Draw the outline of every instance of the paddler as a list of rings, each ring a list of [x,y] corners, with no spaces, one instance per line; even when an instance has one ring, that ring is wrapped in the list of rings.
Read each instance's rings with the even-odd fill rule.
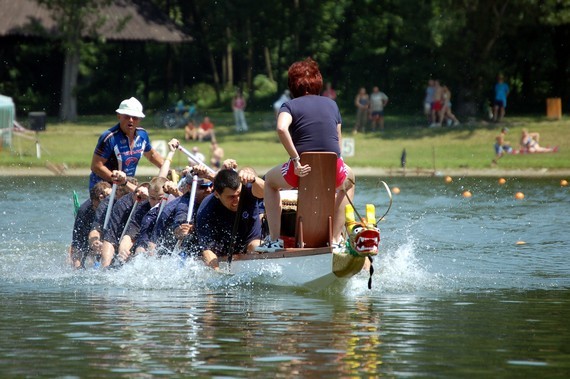
[[[140,159],[143,155],[154,165],[160,169],[163,164],[163,159],[160,155],[152,146],[146,130],[139,126],[141,119],[145,117],[142,104],[136,98],[132,97],[122,101],[116,111],[119,122],[100,136],[92,158],[89,188],[93,187],[96,183],[102,180],[112,183],[113,179],[112,174],[113,170],[119,170],[125,172],[127,176],[135,176],[137,166]],[[127,184],[130,190],[134,190],[136,186]]]

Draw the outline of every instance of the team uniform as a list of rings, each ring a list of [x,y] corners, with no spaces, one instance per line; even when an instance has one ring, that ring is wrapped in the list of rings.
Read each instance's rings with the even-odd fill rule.
[[[137,127],[136,130],[134,143],[132,149],[129,144],[129,139],[120,128],[118,124],[106,131],[100,136],[94,152],[94,154],[106,159],[105,165],[110,171],[119,170],[125,172],[127,176],[135,176],[137,166],[139,161],[144,153],[149,152],[152,148],[148,134],[143,128]],[[91,171],[89,188],[92,188],[95,184],[103,179]]]
[[[82,203],[77,213],[74,224],[72,235],[72,241],[71,246],[78,252],[80,252],[82,257],[85,257],[90,251],[88,239],[89,233],[96,213],[92,203],[91,198]]]
[[[227,249],[232,243],[232,232],[237,213],[226,208],[216,196],[212,193],[203,200],[197,212],[194,234],[200,251],[207,250],[213,251],[216,255],[221,256],[227,255]],[[245,252],[247,246],[251,241],[261,238],[261,221],[259,215],[258,199],[252,194],[252,184],[242,184],[242,190],[240,195],[241,209],[238,227],[235,236],[235,244],[234,253],[238,253]]]
[[[108,227],[104,234],[104,240],[116,246],[118,246],[120,242],[119,240],[124,229],[131,211],[135,203],[134,195],[128,194],[119,199],[113,206]]]
[[[337,103],[329,98],[321,96],[308,95],[290,100],[282,105],[280,111],[288,113],[292,116],[293,121],[289,128],[292,139],[299,156],[304,152],[333,152],[338,155],[337,164],[336,187],[340,186],[347,177],[347,169],[341,157],[339,141],[339,136],[337,132],[337,125],[342,124],[340,112]],[[287,161],[282,167],[281,171],[286,182],[293,187],[298,187],[299,182],[299,178],[294,172],[294,165],[292,161]]]
[[[138,237],[136,239],[134,246],[135,249],[139,247],[146,249],[149,247],[149,243],[151,239],[152,232],[156,223],[160,209],[160,203],[149,210],[143,217],[140,224],[140,228]]]
[[[141,229],[143,220],[145,215],[151,210],[150,201],[146,200],[139,203],[138,204],[136,209],[128,225],[126,225],[125,236],[129,236],[134,243],[138,239]]]
[[[185,198],[186,194],[184,196],[178,197],[172,200],[165,205],[161,214],[157,219],[152,232],[150,239],[155,244],[160,247],[163,252],[165,251],[169,252],[173,250],[176,244],[176,238],[174,235],[174,230],[173,226],[177,205],[185,199],[188,203],[188,197]]]

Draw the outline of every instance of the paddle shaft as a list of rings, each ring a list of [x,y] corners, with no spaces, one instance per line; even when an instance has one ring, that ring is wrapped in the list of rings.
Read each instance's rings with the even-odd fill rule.
[[[104,232],[107,229],[111,214],[113,203],[116,195],[117,185],[116,183],[113,183],[111,193],[109,197],[109,201],[107,207],[104,223],[103,228]]]
[[[183,147],[181,146],[180,146],[177,148],[195,163],[198,164],[203,164],[211,174],[215,174],[217,172],[208,166],[195,155]]]
[[[121,235],[119,239],[119,246],[121,241],[125,235],[132,218],[133,215],[136,209],[138,204],[141,201],[138,199],[136,199],[134,204],[131,210],[128,218],[124,228]]]
[[[186,220],[187,223],[191,223],[191,222],[193,218],[193,212],[195,203],[195,199],[197,190],[198,175],[194,175],[193,177],[191,190],[189,200],[189,205]],[[183,237],[182,239],[178,240],[176,245],[176,249],[179,249],[184,239]]]

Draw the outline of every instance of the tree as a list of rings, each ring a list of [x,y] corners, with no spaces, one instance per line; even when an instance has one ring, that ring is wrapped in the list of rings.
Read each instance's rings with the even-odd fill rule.
[[[61,44],[65,57],[62,80],[61,103],[59,116],[62,121],[68,120],[73,122],[77,117],[77,101],[76,90],[81,58],[82,48],[85,43],[83,39],[84,34],[90,35],[96,37],[97,31],[104,23],[104,18],[101,17],[99,12],[101,8],[110,4],[112,0],[37,0],[39,4],[48,8],[52,13],[52,17],[60,27],[61,39]]]

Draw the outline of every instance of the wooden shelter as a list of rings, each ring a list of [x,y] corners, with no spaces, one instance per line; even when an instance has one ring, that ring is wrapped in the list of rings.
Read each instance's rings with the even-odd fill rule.
[[[0,0],[0,37],[24,38],[29,37],[52,39],[62,39],[70,48],[65,48],[65,58],[63,69],[59,115],[61,120],[74,121],[77,117],[77,96],[75,91],[78,80],[80,61],[80,55],[77,40],[96,38],[111,41],[131,41],[167,43],[178,43],[189,42],[193,39],[157,7],[148,0],[114,0],[109,3],[101,1],[93,14],[79,14],[77,20],[69,19],[68,15],[73,15],[73,11],[66,10],[67,17],[71,24],[59,25],[56,13],[52,10],[34,0]],[[65,33],[61,32],[63,26],[67,28]],[[78,8],[85,12],[90,8]],[[69,25],[77,25],[76,30]]]
[[[98,34],[105,39],[112,40],[153,41],[168,43],[186,42],[193,41],[191,37],[175,24],[163,13],[148,1],[136,0],[115,0],[109,6],[102,8],[98,17],[103,17],[105,23],[98,30]],[[0,0],[0,36],[34,36],[38,37],[58,35],[59,31],[57,23],[53,20],[50,10],[33,0]]]

